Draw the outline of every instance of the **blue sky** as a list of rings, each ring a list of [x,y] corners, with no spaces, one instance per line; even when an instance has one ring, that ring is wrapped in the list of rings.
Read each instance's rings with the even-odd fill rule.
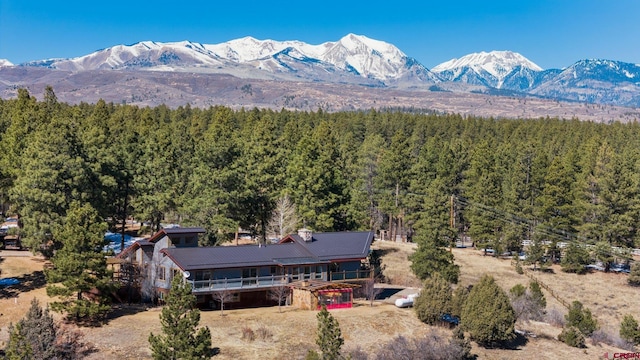
[[[164,42],[188,40],[211,44],[251,35],[257,39],[299,40],[314,44],[337,40],[350,32],[391,43],[429,68],[447,60],[478,51],[509,50],[518,52],[544,68],[563,68],[581,59],[600,58],[640,63],[640,0],[577,0],[433,1],[314,1],[298,2],[217,0],[201,1],[158,1],[139,3],[132,1],[81,1],[0,0],[0,57],[15,63],[49,58],[82,56],[101,48],[147,40]]]

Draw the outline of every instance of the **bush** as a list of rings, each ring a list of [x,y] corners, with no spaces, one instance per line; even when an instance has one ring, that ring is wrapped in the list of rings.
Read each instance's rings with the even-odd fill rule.
[[[636,262],[631,268],[630,274],[628,276],[627,280],[629,285],[634,286],[640,286],[640,262]]]
[[[248,327],[244,327],[242,330],[242,339],[251,342],[255,340],[255,335],[254,331],[250,328]]]
[[[267,328],[263,326],[258,327],[255,332],[257,338],[263,341],[265,341],[269,340],[273,337],[273,333]]]
[[[611,346],[630,351],[634,351],[634,344],[624,339],[619,336],[606,331],[601,329],[598,329],[591,334],[590,339],[592,344],[597,346],[603,343]]]
[[[561,311],[556,308],[553,308],[546,312],[545,321],[550,324],[557,327],[564,327],[565,323],[566,323],[565,318]]]
[[[558,336],[558,340],[563,342],[570,346],[578,348],[585,348],[585,338],[582,332],[577,328],[573,326],[569,326],[564,328],[562,332]]]
[[[578,301],[574,301],[571,306],[568,313],[565,317],[567,323],[567,327],[574,327],[581,331],[584,335],[588,336],[592,334],[598,327],[597,322],[593,317],[589,309],[583,308],[582,303]]]
[[[471,287],[458,286],[453,293],[451,304],[451,314],[459,318],[461,317],[463,307],[465,302],[468,297]]]
[[[384,345],[380,351],[376,354],[375,360],[417,359],[443,360],[456,359],[464,360],[473,358],[470,353],[471,346],[460,332],[455,336],[448,339],[433,329],[423,337],[425,338],[408,339],[402,336],[398,336],[388,343]]]
[[[451,313],[451,307],[452,291],[449,282],[442,277],[439,273],[434,273],[431,277],[425,280],[424,284],[419,296],[415,299],[414,306],[417,316],[419,320],[432,326],[441,320],[442,315]]]
[[[515,312],[506,294],[495,282],[494,278],[485,274],[481,279],[479,283],[472,288],[462,310],[461,323],[462,329],[469,332],[471,339],[483,346],[494,346],[511,340],[515,338],[514,326],[516,321]]]
[[[520,261],[517,261],[515,267],[515,269],[517,273],[522,275],[523,273],[524,275],[524,271],[523,269]]]
[[[512,287],[509,291],[510,295],[515,298],[525,295],[526,289],[522,284],[516,284],[516,285]]]

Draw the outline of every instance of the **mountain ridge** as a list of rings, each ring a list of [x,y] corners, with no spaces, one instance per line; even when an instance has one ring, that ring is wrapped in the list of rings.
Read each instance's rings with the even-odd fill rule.
[[[460,93],[477,92],[489,94],[511,94],[515,96],[536,96],[560,100],[581,101],[632,107],[640,106],[640,65],[600,59],[581,60],[563,69],[543,69],[519,53],[505,50],[473,53],[444,62],[430,69],[389,43],[350,33],[338,40],[314,45],[295,40],[282,41],[257,39],[249,36],[217,44],[203,44],[190,41],[168,42],[143,41],[129,45],[117,45],[75,58],[38,60],[16,65],[0,62],[0,66],[39,67],[73,72],[105,70],[181,72],[228,74],[241,78],[283,81],[298,81],[361,85],[388,88],[423,90],[436,89]]]

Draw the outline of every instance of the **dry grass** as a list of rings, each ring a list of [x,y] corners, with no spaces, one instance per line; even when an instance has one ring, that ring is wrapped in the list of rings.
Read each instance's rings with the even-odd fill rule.
[[[226,311],[224,317],[217,311],[205,311],[201,313],[201,325],[209,326],[212,331],[212,343],[221,352],[214,359],[302,359],[308,349],[315,347],[316,312],[285,308],[280,314],[277,307]],[[616,333],[621,319],[628,312],[640,320],[640,300],[637,290],[625,285],[623,275],[596,273],[583,276],[563,273],[554,268],[555,274],[535,274],[568,301],[579,300],[591,309],[602,325],[612,333]],[[411,309],[399,309],[392,305],[378,303],[372,308],[367,302],[357,302],[353,309],[331,311],[340,324],[345,341],[345,349],[359,348],[373,354],[386,342],[399,335],[413,337],[425,334],[430,328],[418,321]],[[146,309],[139,307],[137,312],[126,308],[115,312],[106,326],[81,329],[87,342],[92,343],[98,351],[87,359],[149,359],[148,336],[150,332],[160,333],[159,308]],[[587,349],[575,349],[555,340],[561,329],[540,321],[518,324],[517,328],[529,332],[528,341],[512,350],[478,348],[475,344],[472,351],[482,359],[538,359],[581,358],[602,359],[604,353],[628,352],[602,344],[596,347],[588,341]],[[485,272],[492,275],[506,291],[517,283],[528,284],[530,278],[516,273],[509,261],[482,256],[481,252],[470,249],[453,249],[456,261],[461,267],[460,285],[476,283]],[[390,282],[397,285],[414,286],[420,283],[410,272],[407,257],[414,249],[414,245],[376,242],[374,248],[384,251],[383,263],[386,267],[385,273]],[[26,312],[33,297],[39,298],[43,304],[50,300],[42,287],[18,295],[17,299],[0,299],[0,343],[7,340],[6,329],[9,323],[19,320]],[[39,258],[4,258],[0,264],[3,277],[25,275],[42,269],[43,263]],[[565,311],[545,290],[549,307]],[[251,329],[255,336],[253,342],[242,338],[247,329]]]

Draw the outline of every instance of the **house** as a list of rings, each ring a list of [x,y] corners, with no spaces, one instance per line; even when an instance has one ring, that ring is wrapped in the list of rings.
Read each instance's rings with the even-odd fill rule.
[[[309,292],[310,300],[305,302],[316,305],[303,306],[295,302],[307,296],[288,297],[288,302],[295,306],[310,307],[335,304],[339,308],[352,301],[352,283],[370,279],[373,274],[367,261],[373,236],[373,232],[346,232],[314,233],[304,228],[296,234],[288,235],[276,244],[260,245],[198,247],[197,237],[205,232],[202,228],[172,228],[162,230],[149,239],[136,242],[119,254],[113,263],[119,263],[118,277],[139,289],[144,300],[162,300],[169,290],[172,278],[178,275],[190,283],[200,307],[216,307],[222,295],[226,295],[225,307],[249,307],[269,305],[277,303],[270,294],[283,287]],[[337,298],[326,295],[348,293]]]

